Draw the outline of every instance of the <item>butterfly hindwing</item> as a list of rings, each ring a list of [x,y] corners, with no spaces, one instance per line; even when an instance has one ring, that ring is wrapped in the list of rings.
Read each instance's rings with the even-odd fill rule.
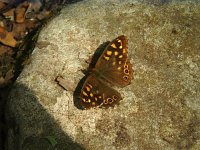
[[[111,41],[103,51],[103,52],[98,59],[94,67],[90,68],[80,92],[80,102],[83,109],[88,109],[94,107],[106,107],[104,108],[112,107],[117,104],[119,103],[119,102],[122,98],[121,96],[112,86],[124,87],[129,84],[130,84],[132,77],[132,67],[130,62],[128,58],[127,46],[128,42],[127,38],[123,35],[122,35]]]
[[[95,70],[106,80],[114,85],[116,85],[120,87],[123,87],[129,84],[132,78],[132,67],[129,60],[128,59],[128,51],[127,53],[128,48],[127,46],[128,42],[127,38],[123,35],[122,35],[110,42],[103,52],[99,59],[98,60],[95,66]]]
[[[115,90],[112,88],[111,88],[103,82],[97,78],[96,79],[96,75],[92,74],[90,74],[86,79],[82,87],[80,94],[80,102],[81,104],[84,109],[88,109],[92,107],[111,107],[118,103],[121,99],[122,99],[120,94]]]

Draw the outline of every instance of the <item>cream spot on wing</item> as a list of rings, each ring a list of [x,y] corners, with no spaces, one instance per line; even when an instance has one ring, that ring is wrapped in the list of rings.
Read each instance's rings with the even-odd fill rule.
[[[88,94],[84,91],[82,91],[82,93],[84,96],[88,96]]]
[[[123,49],[122,53],[125,54],[126,53],[126,49]]]
[[[120,44],[119,48],[122,49],[122,41],[118,39],[118,43],[120,43]]]
[[[86,99],[85,102],[90,103],[92,101],[90,99]]]
[[[114,43],[110,45],[112,46],[110,47],[117,48],[115,44]]]
[[[90,93],[90,97],[93,97],[93,93]]]
[[[86,90],[89,92],[90,91],[90,87],[86,86]]]
[[[117,51],[115,51],[114,54],[116,56],[120,53]]]
[[[112,55],[112,51],[108,50],[107,49],[106,53],[109,57],[110,56]]]
[[[92,85],[88,83],[87,85],[91,88],[92,88]]]
[[[104,59],[108,61],[110,58],[111,57],[105,56],[104,55]]]
[[[119,58],[123,58],[123,55],[119,55]]]
[[[116,68],[119,70],[121,70],[121,67]]]

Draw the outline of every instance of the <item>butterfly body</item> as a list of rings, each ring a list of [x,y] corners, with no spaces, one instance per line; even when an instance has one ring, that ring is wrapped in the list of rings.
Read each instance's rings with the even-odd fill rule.
[[[119,92],[118,92],[112,87],[115,86],[120,87],[124,87],[131,83],[132,75],[132,67],[129,60],[128,61],[127,50],[127,38],[123,35],[122,35],[110,42],[101,55],[97,61],[94,68],[90,69],[89,73],[82,87],[80,95],[81,104],[85,110],[86,109],[93,107],[111,107],[119,103],[119,102],[122,98]]]

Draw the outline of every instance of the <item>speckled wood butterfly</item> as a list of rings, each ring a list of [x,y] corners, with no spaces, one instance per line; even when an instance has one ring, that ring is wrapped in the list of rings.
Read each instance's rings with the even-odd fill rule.
[[[112,88],[112,86],[123,87],[127,86],[131,82],[132,76],[132,67],[128,58],[127,53],[127,46],[128,42],[127,38],[123,35],[121,35],[108,44],[101,55],[98,59],[94,67],[95,68],[90,69],[89,74],[84,82],[80,92],[80,102],[82,106],[84,109],[88,109],[94,107],[109,107],[113,106],[119,102],[122,98],[119,92]]]

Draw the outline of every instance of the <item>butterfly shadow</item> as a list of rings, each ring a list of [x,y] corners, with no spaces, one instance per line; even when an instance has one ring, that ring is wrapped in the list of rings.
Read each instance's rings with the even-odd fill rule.
[[[74,104],[77,108],[82,110],[84,109],[81,105],[81,101],[80,96],[81,90],[88,76],[89,76],[92,69],[96,67],[95,66],[98,60],[104,51],[106,47],[107,47],[110,42],[111,41],[106,41],[108,42],[105,42],[98,47],[95,52],[92,58],[88,68],[86,70],[82,70],[82,71],[85,75],[79,82],[77,85],[73,94],[73,98]]]

